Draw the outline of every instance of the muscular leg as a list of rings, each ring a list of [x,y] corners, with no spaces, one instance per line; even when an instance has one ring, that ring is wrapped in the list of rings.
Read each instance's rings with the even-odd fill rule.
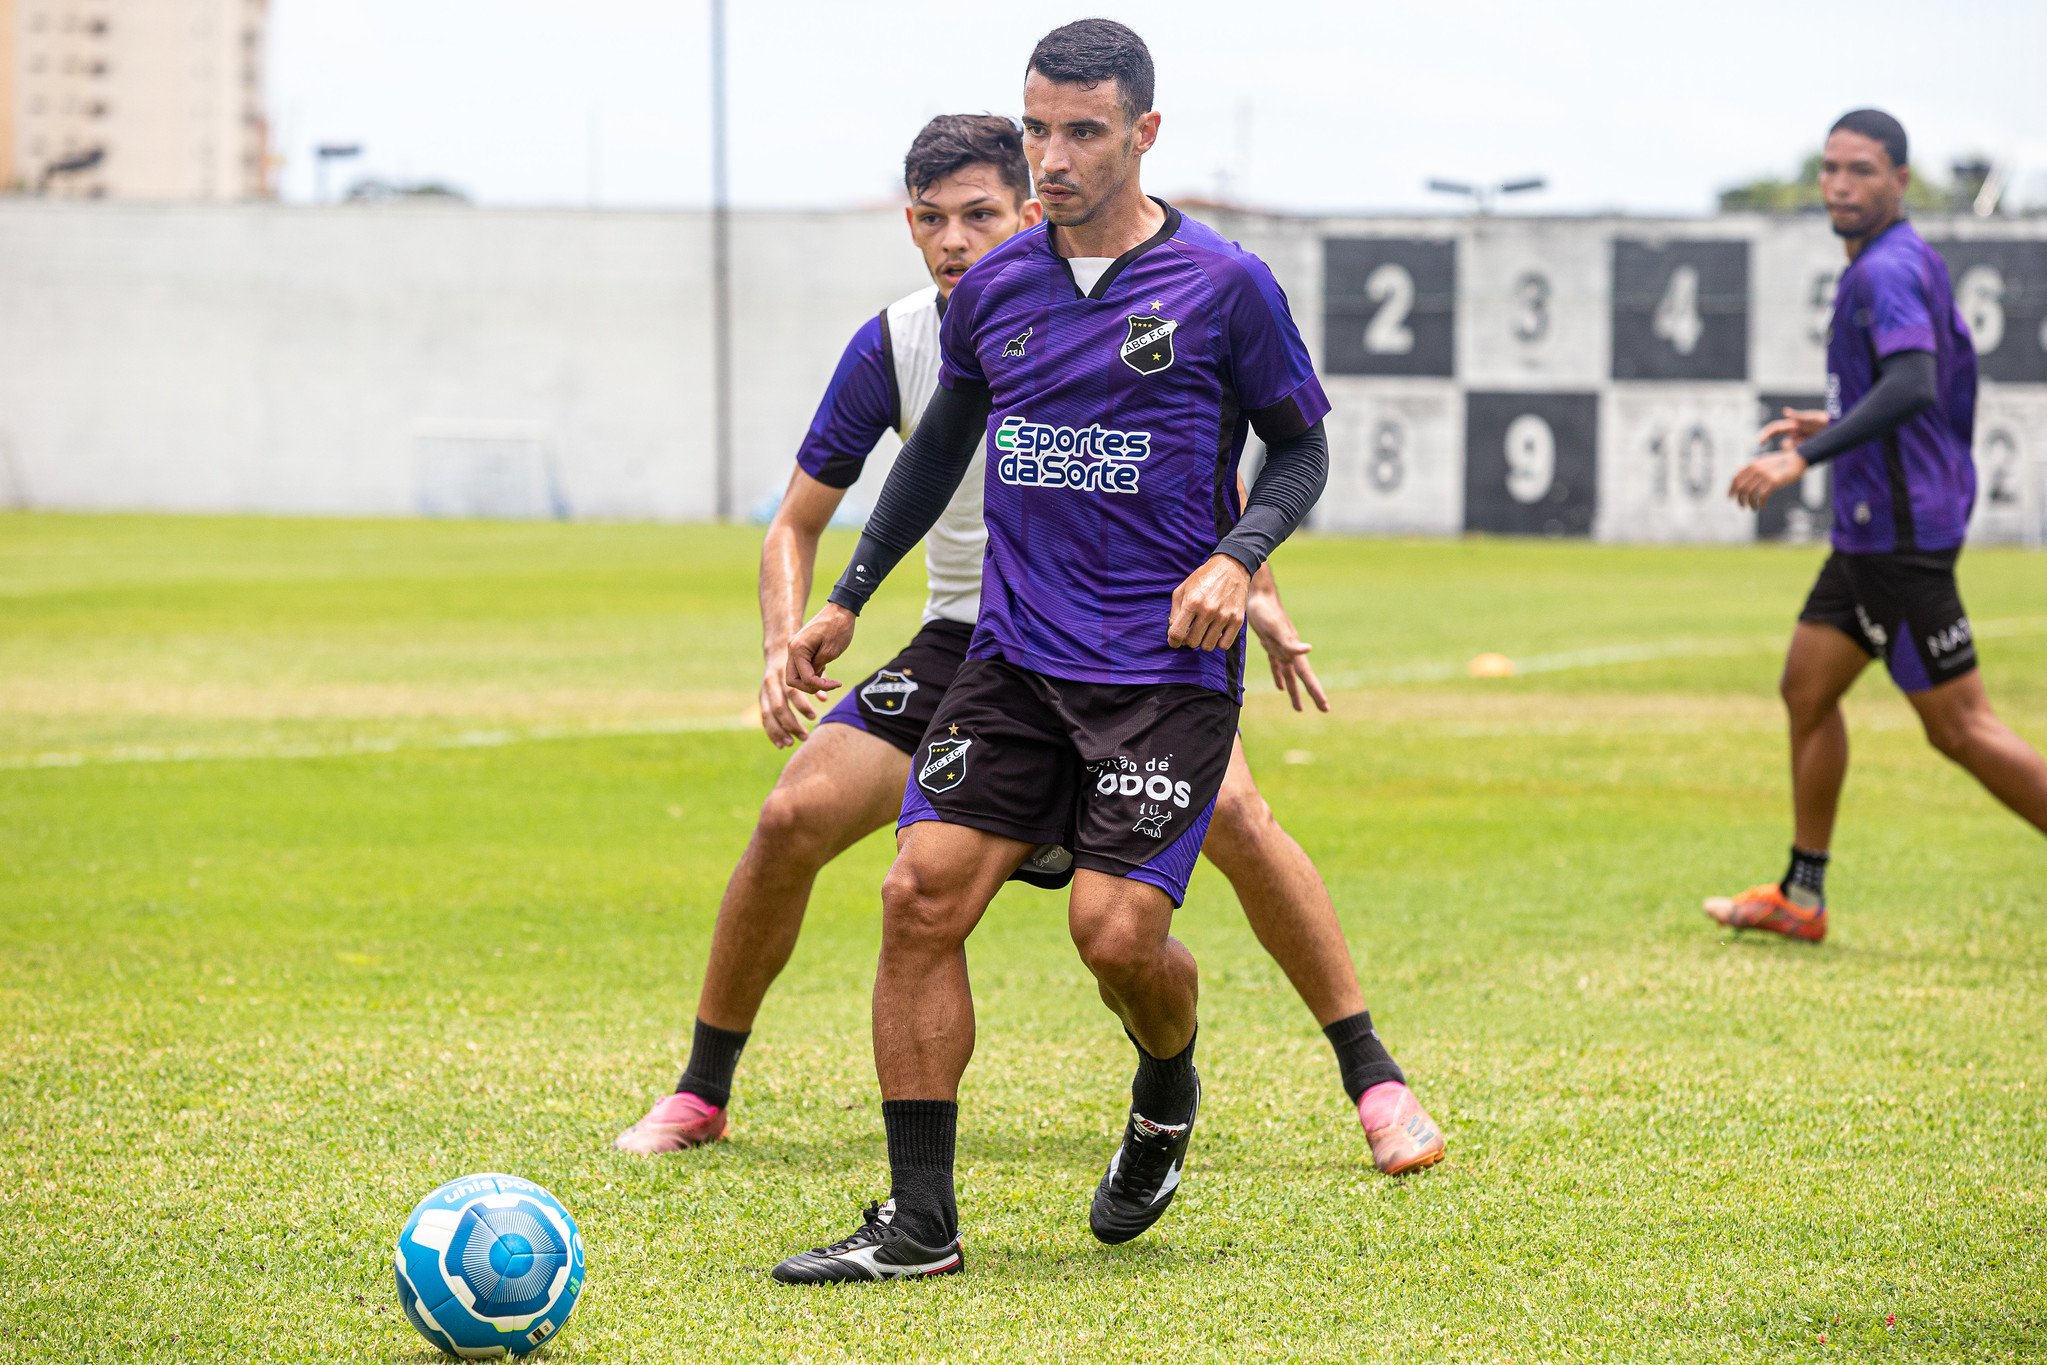
[[[964,945],[992,898],[1030,851],[1030,845],[958,825],[926,820],[902,830],[898,855],[883,885],[883,932],[873,998],[873,1041],[883,1101],[920,1100],[953,1101],[974,1047],[974,1018]]]
[[[1928,739],[1935,748],[1976,777],[1995,797],[2042,832],[2047,834],[2047,761],[1998,719],[1989,702],[1978,670],[1922,692],[1907,694],[1922,721]]]
[[[1321,1027],[1365,1011],[1366,1004],[1346,941],[1326,886],[1310,857],[1278,823],[1258,789],[1239,740],[1234,745],[1203,852],[1231,884],[1261,945],[1278,963]]]
[[[1788,714],[1795,823],[1794,846],[1816,854],[1829,850],[1838,801],[1848,765],[1848,735],[1838,702],[1871,661],[1869,655],[1844,633],[1830,626],[1803,621],[1796,625],[1779,688]]]
[[[1096,978],[1101,997],[1146,1052],[1157,1058],[1171,1058],[1184,1051],[1195,1035],[1198,976],[1193,954],[1169,933],[1174,906],[1164,891],[1143,882],[1084,869],[1076,873],[1069,906],[1069,930],[1083,960]]]
[[[614,1142],[620,1150],[646,1155],[675,1152],[716,1141],[725,1134],[732,1079],[760,1003],[792,954],[817,872],[844,849],[895,817],[907,779],[909,759],[889,744],[848,724],[821,724],[784,768],[762,809],[752,837],[728,883],[715,924],[687,1065],[675,1089]]]
[[[1310,857],[1278,823],[1256,786],[1239,741],[1235,744],[1203,851],[1231,883],[1262,946],[1278,962],[1334,1048],[1346,1092],[1372,1144],[1376,1165],[1391,1174],[1431,1165],[1444,1153],[1443,1138],[1404,1083],[1404,1076],[1374,1029],[1345,938],[1326,886]]]
[[[926,820],[906,827],[900,835],[898,855],[883,885],[883,934],[873,996],[872,1035],[890,1163],[890,1196],[896,1223],[927,1248],[940,1248],[958,1232],[954,1176],[958,1085],[975,1047],[975,1025],[964,944],[996,892],[1029,852],[1030,845],[958,825]]]
[[[1194,1062],[1199,977],[1192,953],[1169,933],[1174,907],[1168,893],[1144,882],[1084,869],[1076,874],[1069,903],[1069,930],[1083,960],[1095,977],[1101,998],[1118,1017],[1136,1044],[1137,1056],[1124,1135],[1090,1203],[1089,1228],[1103,1243],[1120,1244],[1144,1233],[1167,1211],[1178,1188],[1199,1107],[1200,1085]]]
[[[749,1031],[762,1000],[793,951],[817,872],[846,848],[896,818],[908,776],[909,758],[886,742],[847,724],[820,724],[787,765],[764,804],[755,831],[726,888],[719,909],[698,1007],[698,1019],[717,1028],[737,1032]]]

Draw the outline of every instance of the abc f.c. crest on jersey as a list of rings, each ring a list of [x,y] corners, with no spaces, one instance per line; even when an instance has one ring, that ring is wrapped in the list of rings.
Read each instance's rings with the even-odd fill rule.
[[[901,671],[883,669],[878,671],[872,681],[859,690],[860,703],[868,709],[881,714],[896,715],[902,712],[911,694],[918,690],[919,684],[907,675],[907,670]]]
[[[1128,317],[1128,333],[1120,348],[1120,358],[1139,374],[1152,375],[1170,368],[1174,360],[1173,336],[1178,323],[1153,314],[1135,314]]]
[[[942,793],[959,785],[966,775],[966,754],[972,743],[970,739],[955,736],[934,741],[928,746],[926,757],[919,767],[918,782],[928,791]]]

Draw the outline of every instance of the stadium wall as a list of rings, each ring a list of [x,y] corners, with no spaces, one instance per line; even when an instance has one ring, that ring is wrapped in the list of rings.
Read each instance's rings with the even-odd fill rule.
[[[0,201],[0,503],[51,508],[354,514],[707,518],[713,514],[707,218],[703,214],[480,210],[457,206],[119,205]],[[1324,530],[1449,534],[1467,530],[1623,540],[1733,541],[1823,535],[1828,514],[1824,470],[1756,516],[1728,504],[1723,487],[1767,409],[1820,403],[1825,322],[1842,256],[1823,222],[1806,219],[1283,218],[1221,211],[1209,220],[1267,257],[1287,289],[1334,399],[1332,482],[1315,518]],[[737,508],[745,516],[770,508],[840,348],[862,320],[921,281],[898,211],[739,214],[734,224]],[[1945,250],[1984,358],[1977,540],[2047,541],[2047,223],[1922,220],[1920,229]],[[887,468],[886,451],[848,500],[858,516]]]

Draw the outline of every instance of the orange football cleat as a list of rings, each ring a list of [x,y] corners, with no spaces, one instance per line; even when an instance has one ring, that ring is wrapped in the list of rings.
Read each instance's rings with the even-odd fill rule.
[[[1735,898],[1708,897],[1701,908],[1721,925],[1737,930],[1753,929],[1776,933],[1791,938],[1817,943],[1824,939],[1828,927],[1825,906],[1809,909],[1790,900],[1777,884],[1764,884],[1751,888]]]

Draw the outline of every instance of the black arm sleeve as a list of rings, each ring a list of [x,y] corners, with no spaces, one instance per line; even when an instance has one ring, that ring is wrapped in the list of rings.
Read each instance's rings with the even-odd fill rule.
[[[1848,413],[1797,448],[1810,465],[1817,465],[1855,447],[1881,438],[1938,402],[1936,362],[1933,352],[1913,350],[1895,353],[1884,361],[1877,383]]]
[[[1249,496],[1243,515],[1217,546],[1215,551],[1233,558],[1254,574],[1281,542],[1297,529],[1324,489],[1328,472],[1328,447],[1323,423],[1318,421],[1301,433],[1268,444],[1267,456]]]
[[[992,400],[985,385],[957,381],[956,386],[937,388],[885,483],[848,566],[828,598],[857,614],[897,563],[936,524],[959,485],[984,435]]]

